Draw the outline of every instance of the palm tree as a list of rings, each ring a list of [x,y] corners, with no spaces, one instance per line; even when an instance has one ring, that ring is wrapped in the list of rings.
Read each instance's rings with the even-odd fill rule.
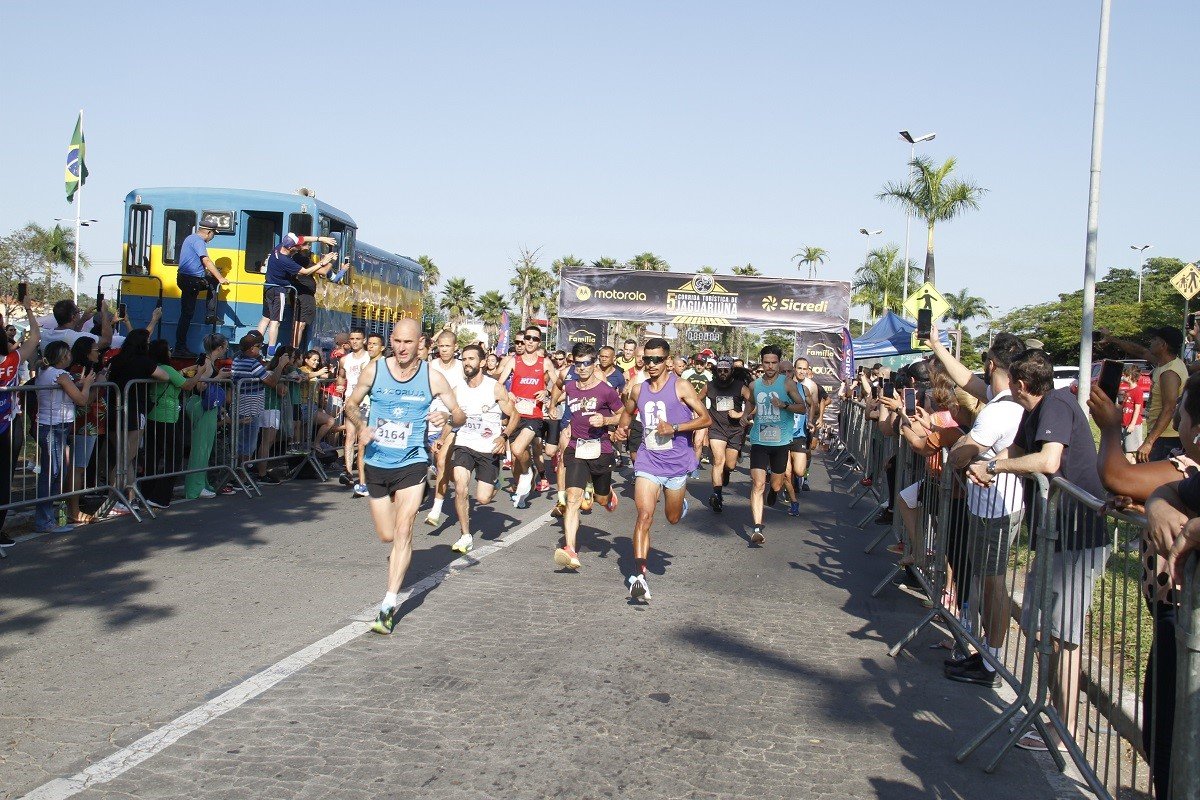
[[[629,260],[629,267],[635,270],[652,271],[669,271],[670,267],[667,262],[651,252],[645,252],[634,256]]]
[[[522,246],[518,258],[513,261],[516,273],[509,283],[513,290],[513,301],[520,307],[522,314],[521,324],[526,325],[533,316],[534,311],[542,304],[548,305],[551,295],[556,295],[556,283],[552,275],[538,265],[538,252],[540,248],[531,251]]]
[[[428,255],[422,255],[417,258],[417,263],[423,268],[422,286],[424,292],[431,292],[440,281],[440,269]]]
[[[955,326],[961,333],[963,325],[969,319],[978,318],[991,319],[992,316],[986,302],[983,298],[969,294],[969,289],[965,288],[956,293],[948,293],[943,295],[949,306],[948,317],[955,322]]]
[[[886,310],[900,311],[904,302],[903,291],[905,266],[899,258],[899,245],[889,244],[869,252],[862,266],[856,270],[852,283],[853,294],[852,303],[867,306],[873,319]],[[911,258],[907,265],[911,282],[917,268]]]
[[[508,301],[499,290],[490,290],[478,298],[477,313],[485,325],[485,330],[492,336],[497,336],[502,314],[511,310]]]
[[[927,226],[927,251],[924,270],[924,280],[936,286],[934,251],[934,223],[949,221],[968,209],[978,209],[981,197],[987,190],[968,181],[950,177],[956,165],[954,157],[949,158],[940,166],[935,167],[932,160],[924,156],[918,156],[909,164],[914,174],[911,179],[903,183],[887,183],[877,197],[882,200],[893,202],[907,212],[924,220]]]
[[[618,269],[623,268],[623,265],[615,259],[610,257],[600,257],[591,263],[590,267],[605,269]]]
[[[451,330],[456,332],[467,316],[474,312],[476,306],[475,295],[475,289],[463,278],[451,278],[447,283],[443,291],[439,307],[446,312]]]
[[[798,270],[801,266],[808,265],[808,279],[814,279],[817,265],[823,265],[828,256],[828,251],[821,247],[807,246],[803,246],[800,252],[792,256],[792,260],[798,260]]]
[[[764,274],[751,264],[749,262],[744,266],[734,266],[731,271],[734,275],[751,277],[760,276]]]
[[[564,267],[581,267],[586,265],[584,261],[572,255],[567,255],[553,261],[551,267],[553,276],[557,282],[561,278],[561,272]]]
[[[697,270],[697,274],[716,274],[716,268],[711,266],[705,265],[707,266],[702,266]]]

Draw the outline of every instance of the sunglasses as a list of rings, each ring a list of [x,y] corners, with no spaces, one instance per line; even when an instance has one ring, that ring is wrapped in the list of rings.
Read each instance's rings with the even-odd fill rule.
[[[667,356],[651,356],[645,355],[642,359],[644,363],[649,364],[660,364],[667,360]]]
[[[541,341],[541,337],[537,337],[525,336],[524,339],[526,341],[532,341],[539,342]]]
[[[576,367],[587,367],[591,366],[595,363],[595,359],[576,359],[574,363]]]

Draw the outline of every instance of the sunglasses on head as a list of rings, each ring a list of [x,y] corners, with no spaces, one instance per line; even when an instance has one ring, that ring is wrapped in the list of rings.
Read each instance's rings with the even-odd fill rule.
[[[643,358],[643,362],[647,364],[660,364],[667,360],[667,356],[654,356],[644,355]]]

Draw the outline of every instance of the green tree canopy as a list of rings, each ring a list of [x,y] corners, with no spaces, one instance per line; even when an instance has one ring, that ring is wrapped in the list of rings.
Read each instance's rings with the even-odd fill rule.
[[[797,269],[808,266],[808,277],[810,280],[815,278],[816,268],[819,265],[823,265],[828,257],[828,251],[821,247],[803,246],[801,250],[791,258],[797,262]]]
[[[474,288],[463,278],[456,277],[449,280],[444,288],[439,306],[447,315],[451,329],[456,332],[466,318],[474,312],[476,304]]]

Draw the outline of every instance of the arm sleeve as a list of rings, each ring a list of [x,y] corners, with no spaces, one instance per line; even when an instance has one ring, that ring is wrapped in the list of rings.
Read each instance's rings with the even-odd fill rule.
[[[182,386],[186,382],[187,378],[171,366],[162,365],[162,367],[168,376],[168,381],[177,388]]]

